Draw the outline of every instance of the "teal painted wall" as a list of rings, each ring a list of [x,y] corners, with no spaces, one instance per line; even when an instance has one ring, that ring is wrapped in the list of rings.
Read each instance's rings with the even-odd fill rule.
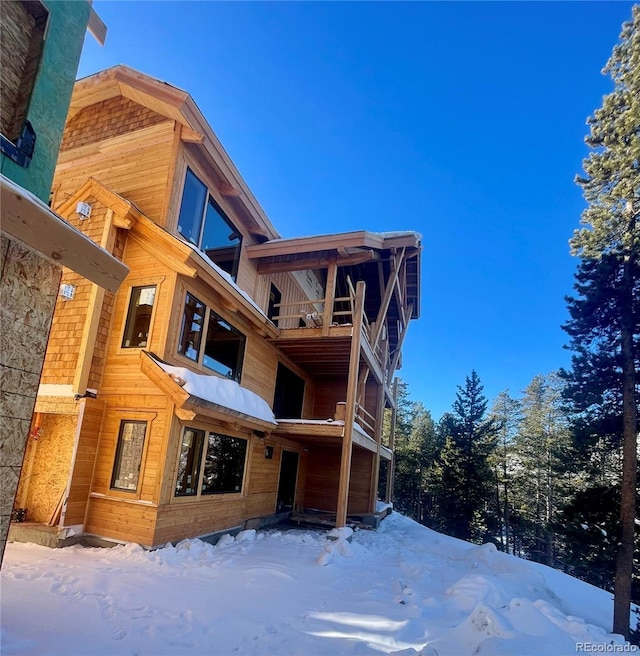
[[[3,154],[0,169],[3,174],[30,191],[47,203],[65,122],[90,13],[90,5],[88,1],[68,0],[50,0],[43,3],[49,12],[49,22],[41,61],[27,113],[27,119],[31,122],[36,134],[36,143],[33,158],[28,168],[20,167]]]

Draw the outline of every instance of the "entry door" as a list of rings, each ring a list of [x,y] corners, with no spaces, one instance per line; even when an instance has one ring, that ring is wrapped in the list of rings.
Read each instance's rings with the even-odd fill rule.
[[[276,512],[283,512],[293,510],[295,497],[296,485],[298,466],[298,453],[283,450],[281,464],[278,491]]]

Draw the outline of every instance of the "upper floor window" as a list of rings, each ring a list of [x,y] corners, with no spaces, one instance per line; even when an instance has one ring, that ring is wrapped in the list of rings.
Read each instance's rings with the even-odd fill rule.
[[[147,346],[149,332],[156,291],[156,285],[152,286],[136,287],[132,288],[122,344],[122,348],[139,348]]]
[[[240,380],[246,337],[198,299],[190,293],[187,293],[182,319],[178,348],[179,353],[198,363],[226,377],[236,381]],[[204,342],[204,349],[200,348]]]
[[[241,235],[229,220],[213,198],[208,192],[207,188],[189,168],[187,170],[178,222],[178,231],[182,236],[200,249],[218,266],[226,272],[235,280],[239,261],[242,240]]]

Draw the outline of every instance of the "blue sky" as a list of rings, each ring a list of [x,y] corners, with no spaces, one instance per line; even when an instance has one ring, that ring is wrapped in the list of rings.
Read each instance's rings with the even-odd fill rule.
[[[298,2],[96,2],[93,6],[109,28],[104,48],[87,38],[78,74],[80,78],[121,62],[190,92],[277,229],[285,237],[357,230],[416,230],[424,235],[421,320],[413,322],[407,335],[401,377],[408,382],[411,399],[422,401],[437,417],[451,408],[457,388],[473,368],[479,373],[490,401],[506,387],[516,396],[536,374],[552,371],[570,362],[561,325],[567,317],[563,295],[571,293],[576,260],[569,255],[568,240],[578,223],[584,204],[574,178],[586,153],[586,119],[611,89],[611,82],[600,73],[631,11],[631,2]]]

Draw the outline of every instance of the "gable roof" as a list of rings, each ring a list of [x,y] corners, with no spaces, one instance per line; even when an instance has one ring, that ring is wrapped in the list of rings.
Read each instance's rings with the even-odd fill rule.
[[[250,230],[264,239],[273,239],[279,236],[275,228],[268,218],[193,99],[188,93],[172,85],[123,65],[117,65],[76,82],[71,99],[67,121],[84,108],[118,96],[123,96],[172,120],[183,126],[182,139],[200,149],[222,180],[219,192],[241,205],[253,225]]]

